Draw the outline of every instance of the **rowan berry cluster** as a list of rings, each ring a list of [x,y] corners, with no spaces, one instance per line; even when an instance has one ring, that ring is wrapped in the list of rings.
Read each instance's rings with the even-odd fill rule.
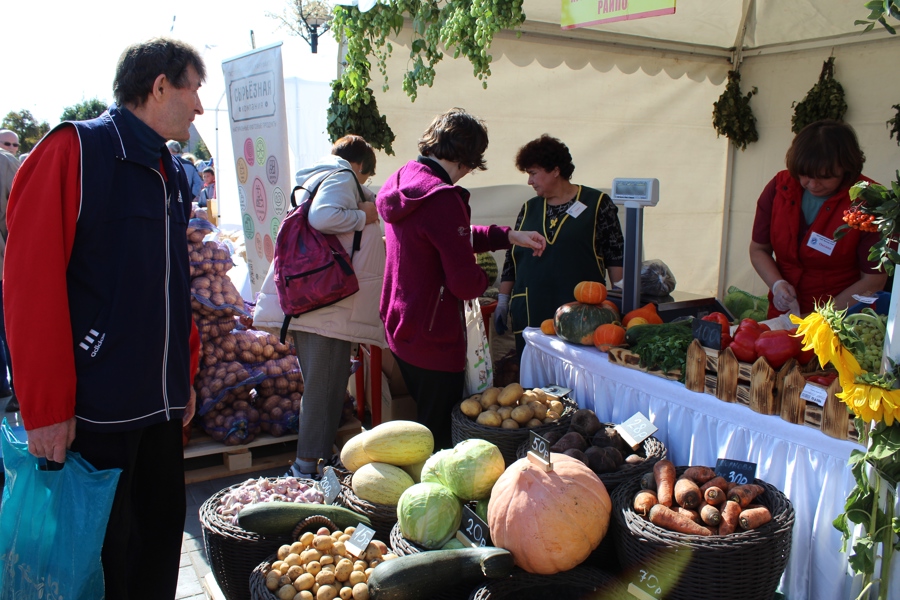
[[[875,216],[863,212],[856,207],[852,207],[844,211],[843,217],[843,221],[853,228],[866,232],[878,232],[878,227],[874,222]]]

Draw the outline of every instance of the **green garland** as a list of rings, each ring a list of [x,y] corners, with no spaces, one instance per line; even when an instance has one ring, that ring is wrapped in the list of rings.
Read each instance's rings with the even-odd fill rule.
[[[824,119],[842,120],[848,108],[844,96],[843,86],[834,78],[834,57],[829,57],[824,64],[818,81],[809,91],[804,99],[793,104],[795,110],[792,119],[792,131],[797,134],[808,124]]]
[[[718,135],[724,135],[737,147],[743,150],[752,142],[758,141],[759,137],[755,125],[756,121],[749,104],[751,97],[759,91],[754,87],[746,95],[742,95],[740,84],[740,73],[736,71],[729,71],[726,89],[714,104],[713,123]]]
[[[383,115],[379,115],[371,90],[370,56],[375,58],[375,66],[384,78],[383,91],[389,89],[386,63],[394,48],[387,38],[402,31],[406,16],[412,20],[413,36],[408,67],[403,77],[402,90],[415,102],[419,85],[433,85],[436,64],[444,58],[443,49],[453,53],[454,59],[464,55],[472,63],[474,75],[486,89],[492,58],[488,51],[497,30],[518,28],[525,20],[520,0],[384,0],[365,13],[354,6],[335,6],[332,30],[336,37],[346,39],[347,47],[342,76],[332,84],[331,106],[328,112],[328,131],[333,141],[350,132],[362,135],[375,148],[393,154],[391,147],[394,136]],[[368,135],[358,128],[362,122],[371,124]]]

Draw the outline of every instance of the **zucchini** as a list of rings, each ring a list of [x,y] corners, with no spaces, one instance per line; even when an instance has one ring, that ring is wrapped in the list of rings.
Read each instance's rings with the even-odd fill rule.
[[[324,516],[333,522],[338,528],[343,529],[363,523],[371,528],[371,521],[365,516],[340,506],[311,503],[273,502],[265,502],[249,505],[243,508],[238,516],[238,524],[243,529],[263,535],[273,535],[290,534],[299,522],[311,516],[318,515]]]
[[[652,335],[660,334],[665,335],[672,333],[683,333],[686,329],[688,332],[692,331],[692,326],[690,318],[686,320],[660,324],[654,324],[634,325],[626,330],[625,342],[628,346],[633,348],[642,338]]]
[[[425,551],[396,558],[378,564],[368,578],[369,600],[418,600],[434,597],[442,591],[462,583],[476,583],[485,578],[499,578],[507,576],[513,570],[514,562],[512,555],[506,550],[493,547]]]

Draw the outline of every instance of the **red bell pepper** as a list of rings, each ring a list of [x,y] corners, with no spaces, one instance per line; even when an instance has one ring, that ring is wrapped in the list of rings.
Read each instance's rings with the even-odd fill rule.
[[[715,322],[721,325],[722,331],[720,349],[724,349],[728,347],[732,340],[730,333],[731,324],[727,316],[720,312],[714,312],[702,318],[703,321]]]
[[[745,318],[741,322],[735,332],[732,343],[729,346],[737,359],[742,362],[754,362],[758,357],[755,347],[755,343],[761,332],[759,323],[753,319]]]
[[[801,365],[806,365],[816,358],[815,351],[811,348],[808,350],[802,350],[802,338],[797,337],[801,342],[801,349],[796,358]],[[797,329],[795,328],[788,331],[793,335],[796,335]]]
[[[764,357],[767,361],[774,369],[778,369],[790,359],[798,356],[801,349],[801,344],[799,338],[795,337],[787,330],[776,330],[774,331],[765,331],[760,334],[755,343],[754,347],[758,355]]]
[[[811,375],[805,378],[809,382],[816,383],[825,387],[828,387],[837,377],[837,373],[833,373],[825,375]]]

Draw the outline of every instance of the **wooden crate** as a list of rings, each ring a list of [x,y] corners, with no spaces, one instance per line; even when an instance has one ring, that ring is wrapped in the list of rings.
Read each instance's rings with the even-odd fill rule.
[[[768,415],[778,415],[790,422],[809,426],[835,438],[856,440],[856,432],[846,406],[834,395],[841,390],[836,380],[829,386],[825,406],[821,407],[800,397],[807,382],[803,373],[809,373],[815,368],[808,365],[802,366],[793,358],[776,371],[763,357],[751,364],[738,361],[730,348],[720,351],[701,346],[698,340],[694,340],[689,347],[686,362],[685,386],[692,391],[707,393],[727,402],[744,404],[756,412]]]
[[[637,370],[667,379],[678,381],[681,380],[682,374],[681,370],[672,370],[667,372],[657,369],[648,369],[640,365],[640,356],[625,348],[613,347],[608,350],[608,359],[611,363]]]

